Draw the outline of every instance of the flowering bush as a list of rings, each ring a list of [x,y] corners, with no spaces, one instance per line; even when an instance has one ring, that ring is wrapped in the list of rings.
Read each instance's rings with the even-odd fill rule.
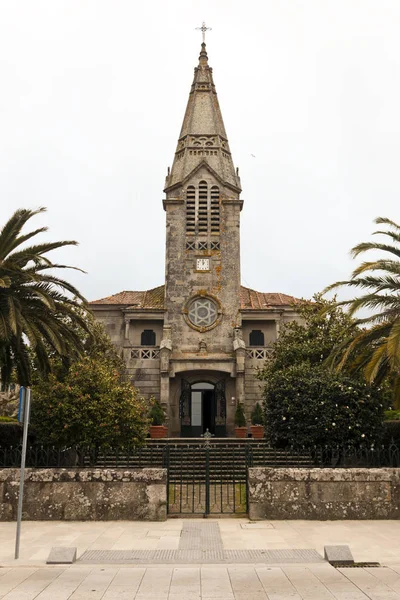
[[[373,444],[381,438],[382,432],[383,407],[380,390],[361,381],[331,372],[321,366],[313,366],[303,363],[270,374],[265,387],[266,430],[269,438],[273,444],[298,446],[329,445],[335,446],[343,444],[350,445]]]
[[[385,390],[370,386],[359,377],[335,373],[327,366],[326,361],[333,349],[355,331],[354,321],[338,307],[326,312],[326,308],[332,308],[335,304],[316,295],[312,302],[303,301],[295,306],[301,320],[288,323],[284,328],[274,347],[274,355],[259,373],[259,378],[265,382],[264,402],[266,433],[273,444],[286,444],[301,446],[373,443],[381,439],[383,411],[387,403]]]

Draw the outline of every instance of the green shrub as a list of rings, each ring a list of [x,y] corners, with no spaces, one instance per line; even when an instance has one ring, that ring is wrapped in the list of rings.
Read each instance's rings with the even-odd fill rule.
[[[400,449],[400,420],[394,420],[392,421],[384,421],[383,426],[383,438],[382,443],[386,446],[390,445],[393,441]]]
[[[17,446],[22,443],[22,426],[17,422],[12,422],[4,421],[0,423],[0,447]]]
[[[264,425],[264,418],[263,411],[259,403],[257,402],[251,414],[251,421],[252,425]]]
[[[234,421],[236,427],[245,427],[246,425],[246,419],[242,403],[238,403],[236,408]]]
[[[267,436],[274,445],[312,446],[317,445],[357,445],[375,443],[382,439],[383,431],[382,425],[383,409],[380,390],[361,381],[328,371],[323,367],[312,366],[302,363],[270,374],[265,387],[266,430]]]
[[[149,415],[150,422],[152,426],[160,426],[164,424],[165,420],[165,412],[160,403],[159,400],[153,400],[152,406],[150,410]]]
[[[12,417],[6,416],[0,416],[0,423],[18,423],[18,419]]]
[[[57,379],[54,375],[50,375],[48,381],[42,381],[35,389],[32,405],[31,420],[36,430],[39,442],[61,445],[68,444],[78,444],[112,446],[125,445],[140,445],[145,441],[148,423],[146,415],[148,406],[128,381],[123,380],[119,371],[112,368],[111,363],[102,359],[85,357],[80,361],[72,364],[63,380]]]
[[[384,415],[385,421],[391,421],[400,420],[400,410],[388,410],[384,412]]]

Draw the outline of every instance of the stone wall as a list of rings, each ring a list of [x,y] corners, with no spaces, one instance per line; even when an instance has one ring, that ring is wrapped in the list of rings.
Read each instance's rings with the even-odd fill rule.
[[[24,493],[23,520],[147,520],[164,521],[167,515],[167,473],[165,469],[152,468],[131,470],[119,469],[85,469],[70,468],[66,469],[26,469]],[[16,520],[18,500],[20,469],[0,469],[0,521]]]
[[[375,469],[301,469],[256,467],[249,469],[249,519],[314,519],[323,520],[346,519],[400,519],[400,469],[387,468]]]

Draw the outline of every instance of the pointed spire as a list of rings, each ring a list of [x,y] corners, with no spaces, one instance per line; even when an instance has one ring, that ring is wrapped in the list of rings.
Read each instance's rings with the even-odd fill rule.
[[[200,68],[202,66],[208,65],[208,56],[206,50],[206,45],[204,41],[201,45],[201,49],[199,57],[199,64]]]
[[[234,168],[212,74],[212,69],[209,65],[205,42],[203,40],[199,57],[199,64],[194,70],[194,77],[173,163],[170,173],[167,177],[165,190],[178,186],[203,162],[207,163],[220,179],[227,185],[240,192],[240,180]]]

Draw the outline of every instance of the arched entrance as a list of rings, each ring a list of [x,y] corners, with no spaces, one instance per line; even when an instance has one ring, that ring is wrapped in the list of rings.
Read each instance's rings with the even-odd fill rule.
[[[182,385],[180,401],[181,437],[201,437],[208,429],[210,433],[217,437],[225,437],[226,433],[226,412],[225,383],[224,379],[214,384],[208,381],[199,381],[191,383],[182,378]]]

